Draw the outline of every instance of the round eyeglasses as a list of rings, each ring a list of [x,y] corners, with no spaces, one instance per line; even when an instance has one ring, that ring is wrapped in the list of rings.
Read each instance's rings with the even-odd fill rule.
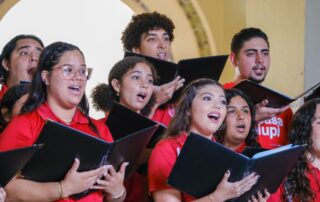
[[[94,69],[83,66],[77,67],[69,64],[65,64],[60,66],[58,66],[54,68],[58,68],[62,71],[64,78],[68,80],[73,78],[76,74],[77,73],[79,73],[79,78],[82,80],[89,80],[91,76],[92,72],[92,70]]]

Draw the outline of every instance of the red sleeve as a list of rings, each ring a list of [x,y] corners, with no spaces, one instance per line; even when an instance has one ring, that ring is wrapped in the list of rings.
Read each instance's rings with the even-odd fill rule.
[[[171,189],[171,187],[167,184],[167,180],[173,166],[177,158],[177,146],[175,146],[173,141],[163,140],[156,145],[156,146],[153,150],[149,160],[148,168],[149,192],[154,192],[152,191],[167,189]]]
[[[163,124],[168,127],[175,113],[175,105],[171,104],[167,104],[164,109],[158,108],[157,108],[152,118],[152,120]]]
[[[281,185],[275,193],[271,194],[271,195],[267,201],[268,202],[278,202],[283,201],[282,198],[282,196],[284,192],[283,185]]]
[[[43,126],[44,122],[31,114],[25,114],[27,115],[22,115],[14,117],[14,119],[10,122],[6,128],[2,133],[0,136],[0,151],[2,151],[14,149],[33,145],[37,138]]]
[[[94,124],[96,127],[101,137],[101,139],[105,140],[107,142],[113,142],[113,139],[111,133],[109,129],[105,123],[105,119],[96,120],[92,119],[91,119]]]

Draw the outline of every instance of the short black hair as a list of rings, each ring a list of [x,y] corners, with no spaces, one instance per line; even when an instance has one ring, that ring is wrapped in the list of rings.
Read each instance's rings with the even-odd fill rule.
[[[32,39],[36,41],[43,47],[44,47],[44,45],[41,39],[34,35],[26,34],[20,34],[22,35],[18,35],[11,39],[4,47],[1,53],[0,58],[0,81],[1,83],[5,83],[7,79],[8,75],[8,71],[3,67],[2,62],[4,59],[8,61],[10,61],[10,57],[12,53],[16,47],[18,41],[22,39]]]
[[[233,36],[231,43],[231,52],[235,54],[236,55],[238,54],[244,43],[252,39],[253,38],[261,38],[265,40],[268,46],[269,47],[270,47],[269,44],[268,36],[260,29],[251,27],[252,28],[245,28],[241,30]]]
[[[163,28],[168,34],[171,42],[174,38],[173,31],[175,27],[172,21],[166,16],[157,12],[154,12],[150,13],[144,13],[137,15],[133,16],[130,22],[122,33],[122,35],[121,39],[123,44],[123,49],[131,51],[133,47],[134,48],[140,47],[141,38],[142,34],[147,32],[150,30]]]

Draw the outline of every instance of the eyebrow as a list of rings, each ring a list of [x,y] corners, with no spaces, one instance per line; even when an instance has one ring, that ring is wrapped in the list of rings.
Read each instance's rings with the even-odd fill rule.
[[[249,51],[258,52],[258,50],[256,49],[250,48],[252,49],[246,49],[245,52],[251,52]],[[269,52],[269,49],[262,49],[261,52]]]
[[[142,71],[138,70],[135,70],[130,73],[131,74],[137,73],[142,74]],[[153,74],[146,74],[149,76],[153,77]]]
[[[204,92],[202,93],[198,96],[202,96],[207,94],[213,96],[215,95],[215,94],[208,92]],[[225,98],[225,96],[224,95],[220,95],[219,98]]]
[[[149,31],[146,33],[146,34],[145,38],[149,36],[156,36],[158,35]],[[166,31],[165,34],[164,32],[162,36],[169,36],[169,35]]]
[[[26,46],[22,46],[17,48],[17,50],[26,49],[26,48],[30,48],[32,47],[28,45]],[[35,47],[37,50],[41,52],[42,50],[42,48],[36,47]]]

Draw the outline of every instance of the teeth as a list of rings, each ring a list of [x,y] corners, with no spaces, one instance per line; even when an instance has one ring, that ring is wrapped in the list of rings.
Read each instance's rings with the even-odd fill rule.
[[[219,119],[220,116],[217,114],[210,114],[207,116],[211,119],[215,119],[215,120]]]

